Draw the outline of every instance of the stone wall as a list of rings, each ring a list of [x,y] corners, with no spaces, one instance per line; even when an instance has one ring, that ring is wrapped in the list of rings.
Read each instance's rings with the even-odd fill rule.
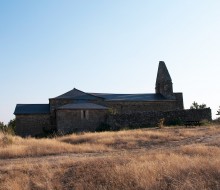
[[[174,93],[174,95],[176,99],[176,109],[174,110],[179,109],[183,110],[184,109],[183,98],[183,93]]]
[[[44,133],[44,129],[49,129],[50,127],[50,115],[48,114],[37,114],[33,115],[16,115],[16,127],[15,131],[16,135],[23,136],[21,137],[30,136],[36,136],[41,135]]]
[[[57,110],[56,116],[57,124],[57,129],[58,133],[62,134],[73,133],[71,132],[90,131],[95,131],[95,130],[101,123],[106,121],[106,117],[107,111],[105,110],[85,110],[86,112],[86,118],[82,118],[82,110]]]
[[[172,100],[154,101],[93,101],[93,103],[99,104],[110,108],[117,113],[127,113],[141,111],[141,112],[146,111],[165,111],[178,110],[182,110],[184,109],[183,100],[183,94],[181,93],[174,93],[175,99],[176,100]]]
[[[119,102],[120,101],[114,102],[106,102],[106,106],[111,108],[117,112],[115,113],[125,113],[141,111],[141,112],[146,111],[167,111],[179,109],[183,109],[182,106],[179,105],[179,102],[171,100],[167,100],[167,101],[155,101],[149,102],[150,101],[143,102],[145,101],[137,102],[127,102],[123,101]]]
[[[59,107],[67,104],[73,103],[73,100],[71,99],[49,99],[50,108],[50,112],[53,113],[54,110]]]
[[[111,108],[117,112],[118,113],[123,113],[139,111],[167,111],[180,109],[184,109],[183,104],[183,97],[182,93],[174,93],[175,99],[175,100],[152,101],[103,101],[102,99],[88,100],[86,101],[88,102],[97,104],[105,106]],[[78,101],[79,100],[69,99],[51,99],[49,100],[50,104],[50,110],[53,117],[54,113],[54,110],[63,105],[65,105],[71,103],[77,103]]]
[[[165,124],[174,124],[180,122],[184,123],[186,121],[195,121],[208,120],[208,121],[212,120],[211,115],[211,110],[212,109],[209,108],[205,109],[201,109],[197,110],[193,109],[186,110],[166,111],[165,112],[159,111],[139,112],[127,113],[121,114],[109,115],[107,122],[112,128],[117,128],[119,129],[123,127],[141,127],[156,126],[158,123],[160,119],[164,118],[165,120]]]

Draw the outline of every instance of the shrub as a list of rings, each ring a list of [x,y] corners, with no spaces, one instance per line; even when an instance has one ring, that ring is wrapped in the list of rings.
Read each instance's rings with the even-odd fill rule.
[[[207,108],[206,104],[202,103],[204,104],[198,104],[198,103],[194,101],[190,107],[190,109],[203,109]]]
[[[6,127],[8,127],[2,122],[0,122],[0,131],[4,132]]]
[[[160,119],[157,125],[159,128],[163,128],[164,127],[164,123],[165,119],[163,118],[161,119]]]
[[[15,119],[11,119],[13,120],[10,120],[8,124],[6,125],[2,122],[0,122],[0,130],[1,132],[13,135],[15,134]]]
[[[220,115],[220,106],[218,111],[217,109],[217,114],[215,115]]]
[[[211,124],[211,122],[205,119],[204,119],[200,121],[201,125],[206,126]]]

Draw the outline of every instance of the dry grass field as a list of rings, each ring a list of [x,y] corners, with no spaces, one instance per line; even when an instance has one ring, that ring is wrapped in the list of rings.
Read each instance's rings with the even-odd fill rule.
[[[177,127],[167,127],[160,129],[153,128],[149,129],[128,130],[116,132],[86,133],[71,135],[49,139],[21,138],[0,133],[0,190],[27,190],[32,189],[49,190],[72,189],[81,190],[88,189],[97,190],[124,189],[135,189],[140,190],[149,189],[165,189],[186,190],[220,189],[220,126],[218,125],[191,128]]]

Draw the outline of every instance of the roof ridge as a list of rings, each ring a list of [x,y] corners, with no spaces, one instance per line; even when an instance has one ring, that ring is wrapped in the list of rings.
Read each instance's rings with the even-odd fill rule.
[[[156,93],[151,92],[153,93],[94,93],[96,92],[90,94],[103,94],[116,95],[146,95],[151,94],[149,95],[154,94]]]
[[[86,96],[86,95],[90,97],[97,98],[105,99],[103,97],[97,96],[94,95],[83,91],[76,88],[72,88],[74,89],[70,90],[67,92],[63,94],[61,94],[61,95],[54,98],[52,98],[50,99],[62,98],[60,99],[65,98],[63,99],[67,98],[71,98],[75,97]]]
[[[15,105],[49,105],[49,103],[30,103],[32,104],[26,103],[19,103]]]
[[[100,98],[104,99],[104,98],[97,96],[94,95],[87,92],[85,92],[81,90],[74,88],[73,91],[74,89],[86,94],[91,96]]]

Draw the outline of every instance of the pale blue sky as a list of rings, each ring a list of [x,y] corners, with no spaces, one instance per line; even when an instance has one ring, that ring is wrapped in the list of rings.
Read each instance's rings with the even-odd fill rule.
[[[189,108],[192,102],[205,103],[212,108],[214,118],[220,103],[220,87],[219,83],[220,63],[220,0],[214,0],[92,0],[69,1],[53,0],[40,0],[36,1],[24,0],[0,0],[0,64],[1,68],[0,83],[1,88],[0,105],[0,121],[7,122],[14,117],[13,112],[17,103],[48,103],[48,98],[55,97],[75,87],[83,91],[90,92],[135,93],[150,93],[154,92],[155,83],[158,64],[160,60],[164,60],[172,77],[175,92],[183,92],[185,108]]]

